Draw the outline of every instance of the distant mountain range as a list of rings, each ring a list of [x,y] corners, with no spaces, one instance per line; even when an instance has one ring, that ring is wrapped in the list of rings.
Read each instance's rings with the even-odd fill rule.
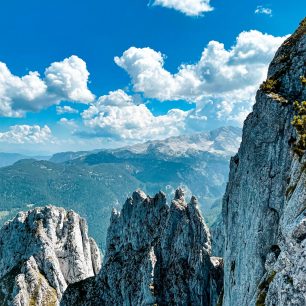
[[[20,160],[25,159],[31,159],[42,160],[46,160],[50,159],[50,156],[31,156],[15,153],[8,153],[0,152],[0,167],[3,167],[11,165]]]
[[[124,153],[128,154],[151,155],[158,156],[162,158],[186,157],[195,155],[195,154],[203,152],[223,156],[231,156],[237,152],[237,147],[241,140],[241,129],[236,127],[228,126],[230,127],[224,127],[207,132],[202,132],[189,135],[184,135],[175,137],[171,137],[164,140],[156,140],[116,149],[72,152],[63,152],[55,154],[50,158],[51,162],[59,163],[83,157],[103,151],[119,156],[124,156]]]
[[[11,218],[20,210],[27,210],[33,206],[41,206],[49,204],[75,210],[88,220],[90,232],[103,250],[105,246],[105,238],[111,212],[113,207],[120,209],[121,205],[134,189],[139,188],[152,195],[161,190],[165,192],[168,198],[172,198],[177,187],[184,186],[187,197],[194,193],[198,198],[204,215],[209,225],[213,222],[220,211],[220,199],[223,195],[228,175],[230,157],[236,153],[241,140],[241,129],[233,127],[224,127],[213,131],[184,136],[174,137],[159,141],[152,141],[118,149],[57,153],[48,160],[22,159],[12,165],[0,168],[0,225],[5,221]]]

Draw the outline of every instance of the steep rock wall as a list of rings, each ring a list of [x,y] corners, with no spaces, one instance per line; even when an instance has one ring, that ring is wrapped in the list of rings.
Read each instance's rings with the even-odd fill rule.
[[[305,85],[301,79],[305,74],[306,47],[305,28],[306,21],[303,21],[298,29],[280,48],[270,66],[267,80],[258,91],[253,111],[246,120],[244,125],[242,143],[238,153],[231,161],[229,181],[223,202],[223,218],[225,235],[224,256],[224,296],[223,305],[227,306],[238,305],[246,306],[253,305],[262,305],[266,302],[270,305],[289,305],[285,300],[273,299],[277,294],[281,295],[282,285],[276,285],[276,281],[282,277],[271,268],[277,258],[288,258],[287,252],[293,253],[291,237],[288,241],[288,236],[292,235],[292,228],[302,221],[300,216],[298,220],[293,217],[292,212],[298,210],[296,206],[301,206],[305,204],[303,196],[305,187],[299,189],[300,193],[295,197],[288,198],[288,186],[292,185],[293,175],[302,164],[298,157],[293,154],[293,147],[298,136],[291,122],[295,113],[292,102],[305,100],[306,94]],[[302,261],[298,264],[303,266],[306,261]],[[306,305],[299,303],[295,304],[291,305]]]

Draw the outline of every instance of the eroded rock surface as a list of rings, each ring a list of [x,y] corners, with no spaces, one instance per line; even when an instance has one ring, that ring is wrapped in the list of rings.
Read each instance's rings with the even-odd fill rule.
[[[114,211],[111,218],[111,224],[108,232],[107,247],[104,265],[98,277],[69,286],[60,305],[204,305],[209,305],[218,298],[222,287],[223,265],[222,258],[210,258],[211,250],[210,236],[209,231],[199,211],[197,200],[193,197],[188,205],[185,201],[183,191],[178,189],[170,207],[166,203],[166,199],[164,193],[159,193],[153,198],[148,197],[141,191],[134,192],[132,197],[126,201],[121,212]]]
[[[0,231],[0,297],[1,305],[35,306],[41,305],[51,306],[58,305],[63,293],[68,285],[82,280],[98,273],[101,266],[100,253],[94,241],[88,237],[86,221],[78,216],[75,212],[49,206],[44,208],[36,208],[27,212],[20,212],[13,220],[6,223]]]
[[[303,80],[305,76],[306,46],[306,39],[305,35],[306,21],[304,20],[297,31],[281,46],[269,68],[268,82],[258,91],[253,111],[246,120],[244,126],[242,143],[238,154],[232,158],[229,181],[223,203],[223,215],[225,238],[224,261],[224,296],[223,305],[227,306],[238,305],[246,306],[255,305],[306,305],[305,267],[306,261],[306,255],[304,249],[306,234],[305,224],[306,192],[304,159],[293,153],[293,146],[298,136],[291,122],[295,112],[293,106],[295,100],[301,101],[306,100],[306,89]]]

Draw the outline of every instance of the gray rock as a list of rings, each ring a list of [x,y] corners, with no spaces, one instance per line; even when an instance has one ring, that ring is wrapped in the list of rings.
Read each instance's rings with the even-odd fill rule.
[[[111,218],[111,223],[108,233],[105,261],[100,273],[97,277],[69,286],[60,305],[155,305],[211,305],[217,300],[222,288],[223,262],[221,258],[210,258],[211,250],[210,236],[209,231],[199,211],[197,200],[193,197],[188,205],[185,201],[183,191],[180,189],[175,192],[175,197],[169,209],[164,193],[159,193],[153,198],[148,197],[141,191],[134,192],[132,197],[126,201],[121,212],[114,211]]]
[[[264,88],[258,91],[253,111],[246,120],[244,126],[242,143],[237,155],[232,158],[229,180],[223,203],[223,215],[225,239],[224,258],[224,294],[223,305],[227,306],[238,305],[305,305],[305,267],[304,240],[306,236],[304,215],[306,198],[306,193],[303,161],[293,154],[292,144],[297,136],[295,130],[291,124],[294,113],[292,104],[295,99],[301,101],[306,99],[306,89],[300,80],[300,76],[305,76],[306,44],[305,29],[306,23],[304,20],[296,33],[284,43],[277,53],[269,69],[268,78],[278,81],[272,93],[264,92]]]
[[[14,220],[7,222],[0,231],[0,300],[4,301],[2,305],[58,305],[63,293],[68,285],[94,275],[100,270],[101,262],[100,254],[95,242],[88,237],[87,225],[85,221],[72,211],[67,211],[61,208],[49,206],[44,208],[36,208],[30,211],[19,213]]]
[[[224,227],[222,215],[219,215],[216,220],[212,225],[210,228],[212,244],[212,255],[221,257],[223,256],[224,248],[224,238],[225,240],[224,233]]]
[[[211,268],[210,255],[211,251],[210,234],[208,229],[198,209],[198,204],[194,196],[188,206],[185,200],[182,190],[178,190],[170,208],[168,219],[161,239],[159,255],[156,266],[158,273],[156,281],[157,287],[157,304],[160,305],[190,305],[209,305],[210,301],[210,274]]]

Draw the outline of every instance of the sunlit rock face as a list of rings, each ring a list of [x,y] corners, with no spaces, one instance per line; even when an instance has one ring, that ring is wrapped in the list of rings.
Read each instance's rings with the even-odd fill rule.
[[[293,102],[306,100],[305,76],[306,46],[306,21],[304,20],[298,30],[281,46],[269,68],[268,77],[268,82],[264,84],[258,92],[253,110],[244,123],[242,143],[238,153],[231,161],[229,181],[223,203],[223,215],[225,243],[224,248],[224,293],[223,306],[241,305],[306,305],[305,267],[306,261],[306,254],[304,250],[306,239],[306,219],[305,214],[306,202],[305,157],[300,157],[293,153],[293,146],[298,136],[291,122],[295,113]],[[218,253],[221,248],[217,247]]]
[[[33,306],[40,305],[58,305],[63,293],[68,285],[95,275],[99,272],[101,265],[100,253],[94,241],[88,237],[86,221],[74,212],[51,206],[43,208],[36,208],[27,212],[20,212],[13,220],[6,223],[0,231],[0,299],[3,305],[29,305]]]
[[[211,248],[209,231],[200,213],[196,199],[192,198],[189,204],[185,202],[183,190],[176,190],[175,198],[169,207],[166,203],[166,198],[163,193],[159,193],[152,199],[141,191],[137,191],[126,201],[121,212],[113,211],[111,222],[108,232],[107,247],[103,268],[97,277],[69,286],[60,305],[204,305],[208,305],[217,300],[222,287],[223,265],[222,258],[210,258]]]

